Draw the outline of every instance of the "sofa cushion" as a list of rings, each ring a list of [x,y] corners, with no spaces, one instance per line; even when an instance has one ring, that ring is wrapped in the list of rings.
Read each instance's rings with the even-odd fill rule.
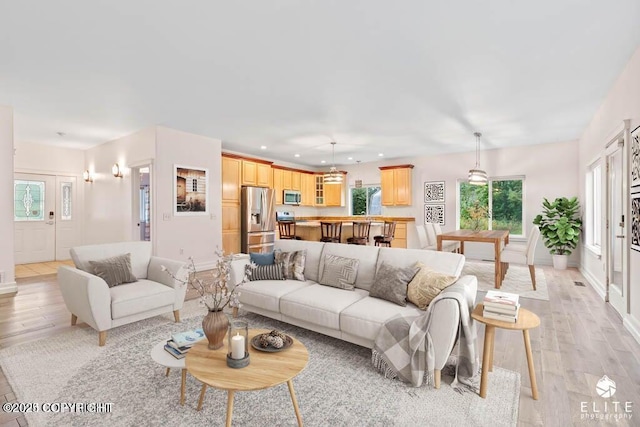
[[[275,252],[275,264],[282,264],[283,268],[283,272],[285,279],[292,279],[301,281],[305,281],[304,270],[306,254],[306,250],[301,250],[290,252],[285,252],[277,250]]]
[[[131,266],[131,253],[120,255],[96,261],[88,261],[93,270],[93,273],[104,280],[110,288],[122,284],[136,282],[137,280],[132,271]]]
[[[315,282],[309,281],[304,282],[295,280],[283,280],[281,281],[264,280],[260,281],[247,282],[239,288],[240,292],[239,299],[240,303],[245,304],[275,312],[280,312],[280,298],[287,294],[305,287],[315,284]]]
[[[269,265],[260,265],[252,266],[251,264],[245,265],[245,271],[248,277],[249,281],[264,280],[284,280],[283,267],[283,263],[277,263]]]
[[[373,343],[377,336],[380,328],[385,322],[398,314],[411,315],[420,315],[425,313],[410,303],[404,307],[381,299],[370,297],[366,297],[348,307],[340,313],[340,328],[342,332],[369,340]]]
[[[458,278],[461,273],[464,263],[465,257],[460,254],[428,250],[414,249],[405,249],[399,250],[395,248],[384,248],[380,248],[377,264],[378,269],[383,262],[400,267],[407,267],[412,266],[418,261],[436,271]]]
[[[274,252],[268,252],[266,253],[250,253],[250,261],[257,265],[270,265],[274,264]]]
[[[126,253],[131,253],[131,264],[133,273],[137,279],[146,279],[148,267],[152,252],[151,242],[147,241],[139,241],[135,242],[124,242],[94,245],[78,246],[70,249],[70,253],[76,267],[77,268],[91,274],[94,274],[89,262],[91,260],[98,260],[107,258]]]
[[[140,313],[165,306],[174,304],[175,296],[175,292],[173,288],[164,285],[150,280],[142,279],[136,282],[113,287],[109,289],[111,297],[111,313],[112,319],[116,319]]]
[[[286,239],[284,240],[276,240],[275,244],[275,248],[286,252],[301,250],[306,250],[306,254],[304,271],[304,275],[307,280],[311,280],[318,283],[320,278],[319,269],[320,260],[324,245],[322,242],[317,242],[298,240],[290,240]]]
[[[420,269],[408,285],[407,292],[407,300],[411,302],[422,310],[426,310],[431,301],[444,289],[452,284],[456,281],[455,277],[434,271],[420,262],[415,264]]]
[[[324,267],[320,284],[339,288],[347,290],[353,290],[358,271],[359,260],[351,258],[346,258],[328,254],[324,255]]]
[[[283,315],[302,320],[321,326],[337,330],[339,329],[340,313],[347,307],[363,298],[367,295],[366,291],[356,289],[355,292],[316,284],[311,285],[285,295],[280,299],[280,311]]]
[[[354,284],[356,288],[364,289],[368,291],[373,283],[376,269],[376,261],[378,257],[379,248],[374,246],[349,245],[336,243],[324,243],[323,257],[328,254],[338,256],[360,260],[356,280]],[[324,258],[321,258],[320,267],[320,278],[322,276],[324,265]]]
[[[407,286],[419,270],[419,267],[414,266],[410,267],[397,267],[387,263],[382,263],[376,274],[375,279],[370,291],[370,296],[383,299],[392,302],[401,306],[406,306]]]

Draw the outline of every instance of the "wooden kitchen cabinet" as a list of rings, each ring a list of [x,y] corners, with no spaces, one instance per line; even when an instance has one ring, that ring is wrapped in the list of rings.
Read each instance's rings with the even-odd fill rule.
[[[242,161],[236,158],[231,158],[222,156],[222,202],[232,202],[239,203],[240,197],[240,189]]]
[[[283,190],[292,190],[292,171],[290,170],[283,170]]]
[[[344,178],[343,182],[339,184],[324,184],[324,198],[325,206],[330,207],[340,207],[344,205],[343,200]]]
[[[315,175],[308,173],[301,173],[301,193],[302,195],[301,206],[314,206],[315,186]]]
[[[244,160],[242,160],[242,185],[256,186],[257,182],[257,165],[255,162]]]
[[[413,165],[401,165],[397,166],[380,167],[382,196],[381,203],[384,206],[410,206],[412,203],[412,173]]]
[[[257,163],[256,166],[256,185],[259,186],[272,188],[273,186],[271,169],[271,166],[267,164]]]
[[[272,169],[273,181],[273,186],[275,193],[276,205],[282,204],[283,200],[283,189],[284,191],[283,182],[283,169],[274,168]]]
[[[291,171],[291,190],[301,191],[301,174],[302,173],[293,171],[292,173]]]
[[[391,248],[407,248],[407,223],[401,222],[397,222],[394,235],[394,238],[391,243]]]

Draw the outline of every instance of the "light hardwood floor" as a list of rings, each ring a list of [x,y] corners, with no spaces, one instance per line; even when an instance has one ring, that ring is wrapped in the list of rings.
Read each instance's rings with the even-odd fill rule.
[[[522,334],[515,331],[496,330],[494,357],[494,365],[521,373],[521,384],[518,426],[613,425],[605,422],[581,421],[581,402],[585,402],[591,413],[595,402],[596,409],[603,413],[604,399],[597,396],[595,385],[604,374],[616,381],[617,393],[609,401],[640,403],[640,346],[624,328],[618,315],[610,306],[604,303],[590,286],[583,287],[575,286],[574,281],[587,282],[577,270],[557,271],[549,267],[537,267],[543,270],[549,289],[550,301],[522,299],[522,306],[538,314],[541,320],[541,326],[530,331],[538,387],[540,398],[537,402],[532,399]],[[16,296],[0,298],[0,348],[54,335],[70,328],[70,313],[66,310],[54,275],[18,279],[19,292]],[[0,412],[0,427],[26,425],[25,417]],[[0,402],[16,400],[4,375],[0,373]],[[640,416],[640,408],[631,420],[621,420],[614,424],[620,426],[639,425],[636,418]],[[479,325],[478,351],[482,350],[484,327]],[[77,327],[88,327],[80,322]],[[479,292],[478,300],[485,294]]]

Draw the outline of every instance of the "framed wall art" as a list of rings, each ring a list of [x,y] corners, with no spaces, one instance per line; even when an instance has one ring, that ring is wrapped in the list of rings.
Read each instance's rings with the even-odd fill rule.
[[[631,187],[637,187],[640,192],[640,126],[631,132]],[[633,191],[637,190],[634,188]]]
[[[207,215],[209,211],[208,188],[208,180],[209,178],[208,169],[196,167],[186,166],[174,165],[174,215]]]
[[[424,203],[445,203],[445,181],[432,181],[430,182],[424,182]]]
[[[631,194],[631,249],[640,252],[640,191],[635,193]]]
[[[445,204],[425,204],[424,209],[424,220],[425,224],[428,223],[436,223],[442,226],[446,225],[445,224]]]

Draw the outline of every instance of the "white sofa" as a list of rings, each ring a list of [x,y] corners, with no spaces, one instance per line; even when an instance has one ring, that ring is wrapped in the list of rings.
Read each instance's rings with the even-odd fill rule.
[[[279,281],[264,280],[248,282],[242,285],[239,298],[243,309],[363,346],[372,348],[381,326],[389,319],[400,313],[425,314],[410,302],[405,308],[385,300],[368,296],[378,267],[384,262],[399,267],[412,266],[418,261],[439,272],[458,277],[457,281],[442,292],[462,292],[468,303],[469,312],[473,310],[477,289],[477,280],[475,276],[460,276],[465,260],[464,255],[425,250],[376,247],[294,240],[277,240],[274,248],[287,252],[306,249],[306,257],[304,274],[306,281],[289,280]],[[456,341],[460,316],[458,304],[452,299],[440,299],[432,308],[434,317],[429,330],[435,352],[435,387],[439,387],[440,371],[444,366]],[[324,267],[324,258],[326,254],[359,259],[359,265],[354,291],[346,290],[318,284]],[[234,280],[241,277],[248,259],[241,259],[232,262]]]
[[[185,278],[184,262],[152,256],[151,242],[124,242],[116,243],[73,247],[70,252],[76,268],[61,265],[58,270],[58,282],[67,308],[72,313],[71,324],[75,325],[78,318],[99,332],[99,346],[106,345],[106,331],[112,328],[173,311],[175,320],[179,322],[179,311],[182,307],[186,292],[186,286],[172,278],[160,268],[164,264],[177,278]],[[130,252],[132,271],[138,281],[109,288],[103,279],[93,274],[89,261],[96,261]]]

